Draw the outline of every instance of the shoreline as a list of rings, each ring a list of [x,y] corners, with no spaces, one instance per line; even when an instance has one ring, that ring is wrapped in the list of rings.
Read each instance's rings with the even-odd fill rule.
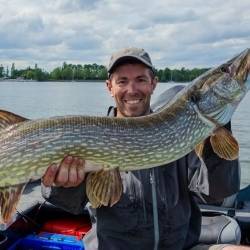
[[[88,80],[48,80],[42,81],[32,80],[28,80],[12,79],[0,79],[0,83],[3,82],[21,82],[19,83],[26,82],[24,83],[33,82],[41,83],[44,82],[73,82],[71,83],[77,82],[75,83],[82,82],[98,82],[105,83],[106,80],[92,80],[94,79]],[[178,82],[172,81],[163,82],[161,81],[162,83],[166,83],[170,84],[172,83],[176,83]],[[184,81],[183,83],[185,83]]]
[[[0,79],[0,82],[105,82],[105,80],[91,80],[93,79],[89,80],[46,80],[42,81],[34,80],[26,79],[28,80],[22,79]]]

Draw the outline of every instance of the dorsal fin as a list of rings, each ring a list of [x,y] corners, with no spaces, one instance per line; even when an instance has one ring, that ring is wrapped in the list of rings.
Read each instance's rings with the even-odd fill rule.
[[[3,110],[0,110],[0,130],[5,128],[11,125],[21,122],[29,120],[29,119],[23,117],[15,114],[11,112]]]

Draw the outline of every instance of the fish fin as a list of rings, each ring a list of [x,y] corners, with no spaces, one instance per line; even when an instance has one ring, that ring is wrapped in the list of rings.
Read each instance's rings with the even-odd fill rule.
[[[4,187],[0,188],[0,223],[9,223],[11,220],[14,213],[16,209],[16,207],[20,199],[22,193],[26,185],[27,184],[21,184],[16,186]]]
[[[21,122],[29,120],[29,119],[23,117],[15,114],[8,111],[2,110],[0,110],[0,129],[3,129],[11,125]]]
[[[119,201],[120,197],[121,197],[123,188],[122,183],[121,177],[118,168],[111,170],[106,170],[102,169],[102,170],[96,172],[92,172],[88,174],[86,182],[86,193],[91,204],[93,208],[96,208],[102,206],[112,206]]]
[[[234,160],[238,158],[239,154],[239,146],[237,140],[233,137],[232,133],[223,127],[217,129],[211,137],[210,135],[210,141],[214,152],[220,157],[227,160]]]
[[[203,151],[205,143],[204,141],[200,143],[195,146],[195,151],[198,157],[201,158],[202,158]]]

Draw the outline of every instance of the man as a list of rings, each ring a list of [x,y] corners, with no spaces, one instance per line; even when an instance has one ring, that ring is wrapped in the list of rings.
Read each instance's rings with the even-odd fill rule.
[[[178,160],[167,165],[151,169],[122,173],[123,187],[123,193],[119,202],[112,207],[101,207],[96,209],[97,227],[97,234],[99,246],[98,250],[128,250],[141,249],[145,250],[160,249],[189,249],[198,244],[201,222],[201,215],[198,207],[194,199],[194,192],[203,199],[213,201],[220,200],[238,191],[239,186],[238,169],[238,161],[226,161],[217,157],[212,151],[208,142],[204,161],[206,166],[201,167],[201,163],[193,152]],[[113,53],[108,68],[109,77],[106,83],[108,90],[115,101],[116,107],[109,110],[109,114],[118,117],[134,117],[146,115],[152,112],[150,108],[150,99],[157,83],[150,57],[143,49],[129,48]],[[43,183],[49,191],[45,197],[52,203],[74,213],[80,213],[88,201],[85,192],[85,179],[86,175],[84,171],[85,161],[76,157],[66,156],[59,166],[51,164],[48,168],[43,178]],[[245,249],[238,246],[224,246],[224,250],[237,249]],[[216,249],[222,249],[223,246],[216,246]]]

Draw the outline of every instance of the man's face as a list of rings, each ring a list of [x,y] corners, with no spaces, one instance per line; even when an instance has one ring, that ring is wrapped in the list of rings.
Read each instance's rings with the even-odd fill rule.
[[[116,103],[117,109],[117,117],[134,117],[149,114],[150,110],[150,99],[154,89],[155,89],[157,82],[156,78],[152,79],[152,75],[147,67],[142,64],[138,63],[139,64],[125,64],[117,67],[117,68],[113,73],[110,79],[106,82],[111,95],[114,99]]]

